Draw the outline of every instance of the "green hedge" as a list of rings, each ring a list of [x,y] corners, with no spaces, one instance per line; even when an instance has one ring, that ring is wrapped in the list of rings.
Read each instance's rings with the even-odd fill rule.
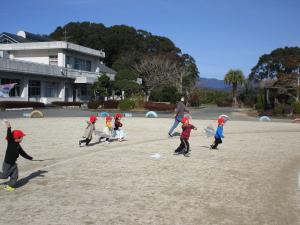
[[[298,114],[300,114],[300,102],[293,102],[292,105],[293,113]]]
[[[122,110],[127,110],[134,109],[135,105],[135,102],[131,100],[127,99],[123,100],[121,100],[118,105],[118,107]]]

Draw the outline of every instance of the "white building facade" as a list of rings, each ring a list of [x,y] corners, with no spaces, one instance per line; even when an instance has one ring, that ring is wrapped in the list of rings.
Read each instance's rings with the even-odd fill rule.
[[[63,41],[50,41],[46,38],[26,32],[20,31],[16,36],[8,33],[2,33],[0,36],[0,84],[13,83],[18,83],[11,92],[9,98],[1,98],[0,101],[37,101],[46,103],[50,103],[54,101],[87,101],[91,98],[90,87],[102,74],[108,75],[112,81],[117,73],[115,71],[105,66],[102,62],[105,56],[104,52]]]

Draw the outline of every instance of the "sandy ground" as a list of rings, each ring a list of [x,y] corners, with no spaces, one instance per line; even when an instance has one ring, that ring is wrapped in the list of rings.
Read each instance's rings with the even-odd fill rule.
[[[36,159],[46,159],[41,162],[32,162],[19,157],[20,180],[19,186],[14,192],[0,191],[0,224],[116,224],[130,224],[194,225],[211,224],[262,225],[267,224],[282,225],[300,224],[300,124],[285,123],[229,121],[224,128],[225,139],[219,150],[208,150],[211,139],[206,138],[203,129],[207,126],[216,122],[205,120],[193,120],[192,123],[198,127],[198,131],[193,131],[190,141],[192,152],[189,158],[172,154],[179,143],[179,137],[168,139],[166,134],[173,120],[164,119],[124,118],[124,123],[128,141],[120,143],[116,142],[109,144],[95,144],[89,147],[78,148],[78,141],[85,126],[85,118],[46,118],[42,119],[11,119],[12,127],[24,130],[27,134],[21,146]],[[0,131],[0,159],[3,161],[6,144],[5,138],[6,132],[4,128]],[[163,156],[159,159],[150,158],[155,152]],[[97,127],[103,129],[103,119],[98,122]]]

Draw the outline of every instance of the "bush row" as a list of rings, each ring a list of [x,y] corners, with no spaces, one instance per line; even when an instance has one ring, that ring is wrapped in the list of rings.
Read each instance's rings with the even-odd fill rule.
[[[84,103],[80,102],[63,102],[55,101],[51,103],[52,105],[57,106],[80,106]]]
[[[44,103],[36,102],[27,102],[11,101],[3,101],[1,102],[0,103],[0,107],[3,111],[3,109],[14,108],[30,108],[28,107],[37,108],[43,108],[45,106]]]

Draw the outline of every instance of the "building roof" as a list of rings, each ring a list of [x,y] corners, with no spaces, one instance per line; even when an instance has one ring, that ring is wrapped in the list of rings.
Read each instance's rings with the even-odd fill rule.
[[[33,42],[29,40],[27,40],[27,39],[17,35],[5,32],[4,32],[0,34],[0,38],[5,37],[11,40],[12,42],[17,43],[24,43]]]
[[[0,44],[0,51],[8,51],[37,50],[61,49],[71,50],[74,51],[79,52],[90,55],[104,58],[106,54],[102,51],[97,50],[86,47],[71,43],[63,41],[51,41],[49,42],[36,42],[18,43]]]
[[[31,33],[29,32],[23,31],[19,31],[17,34],[17,36],[20,36],[26,39],[31,42],[43,42],[54,41],[54,40],[44,35],[40,35]]]
[[[99,67],[101,73],[116,74],[118,73],[114,70],[110,68],[103,64],[100,64]]]

